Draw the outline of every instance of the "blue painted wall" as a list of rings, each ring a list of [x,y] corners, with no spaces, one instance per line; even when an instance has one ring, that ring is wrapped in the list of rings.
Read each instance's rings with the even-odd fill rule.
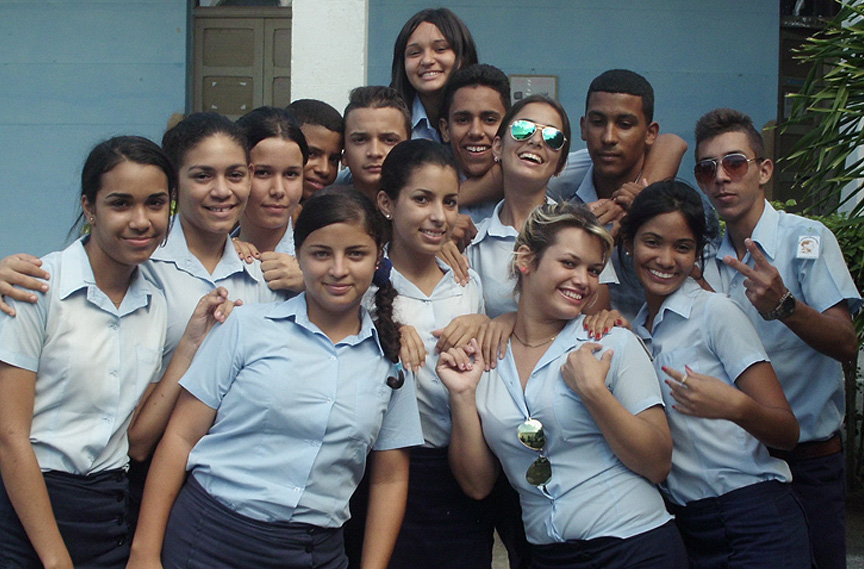
[[[662,132],[675,132],[691,144],[680,171],[692,184],[693,126],[702,113],[720,106],[734,107],[751,115],[758,127],[776,118],[777,108],[779,21],[779,2],[762,0],[533,0],[464,0],[435,3],[413,0],[369,0],[369,83],[389,84],[393,43],[404,22],[416,12],[431,5],[442,5],[452,9],[466,22],[477,44],[481,61],[500,67],[507,74],[558,75],[558,96],[575,126],[584,109],[585,94],[592,79],[606,69],[624,67],[645,75],[654,87],[656,99],[655,119],[660,123]]]
[[[187,1],[183,0],[0,0],[0,212],[0,257],[22,250],[42,255],[63,245],[75,216],[80,169],[87,152],[97,141],[115,134],[139,133],[158,141],[172,112],[183,112],[186,98]],[[510,74],[558,74],[559,97],[575,121],[581,114],[589,80],[607,68],[626,66],[642,73],[653,83],[657,96],[657,116],[663,131],[678,133],[692,144],[692,127],[698,115],[719,105],[732,106],[748,112],[760,126],[776,116],[779,10],[777,1],[705,0],[465,0],[444,2],[467,22],[479,47],[481,60],[498,66]],[[369,83],[388,83],[393,40],[407,17],[431,3],[413,0],[369,0]],[[680,171],[691,172],[693,160],[689,152]]]
[[[24,250],[40,255],[62,247],[77,213],[80,170],[88,151],[97,141],[116,134],[140,134],[159,141],[169,115],[185,110],[187,2],[180,0],[70,0],[64,1],[0,0],[0,157],[0,190],[2,218],[0,225],[0,256]]]

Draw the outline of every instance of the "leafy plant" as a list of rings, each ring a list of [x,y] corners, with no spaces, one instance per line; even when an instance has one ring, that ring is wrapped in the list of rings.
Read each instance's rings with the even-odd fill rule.
[[[853,156],[858,148],[864,146],[864,131],[861,127],[864,116],[864,4],[841,2],[842,6],[838,15],[827,24],[824,30],[809,38],[799,49],[797,58],[812,65],[807,78],[800,91],[789,95],[793,100],[792,116],[784,126],[805,125],[808,129],[791,154],[783,160],[785,167],[803,173],[795,180],[805,192],[808,208],[830,212],[843,205],[857,203],[852,212],[855,217],[864,210],[864,202],[857,202],[864,188],[864,159]],[[841,197],[842,188],[852,185],[847,197]],[[861,223],[861,218],[850,217],[849,223]]]
[[[864,148],[864,23],[864,3],[838,0],[841,5],[838,15],[826,24],[825,29],[807,40],[799,50],[797,57],[812,67],[800,92],[793,94],[793,114],[783,128],[793,125],[805,125],[808,130],[782,164],[788,169],[799,172],[795,182],[805,191],[805,214],[820,220],[832,230],[837,237],[859,292],[864,286],[864,201],[864,159],[858,156],[858,148]],[[847,482],[850,489],[860,488],[864,438],[859,436],[858,426],[861,415],[857,403],[861,386],[856,362],[848,362],[844,367],[847,401],[846,435],[847,445]],[[853,316],[860,345],[864,336],[864,310]],[[841,208],[846,209],[851,213],[838,213]]]

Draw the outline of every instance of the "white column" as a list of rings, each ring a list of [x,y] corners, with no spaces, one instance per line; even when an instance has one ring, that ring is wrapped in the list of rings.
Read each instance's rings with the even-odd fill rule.
[[[368,35],[368,0],[292,0],[292,31],[291,100],[306,98],[320,99],[332,105],[341,112],[348,101],[348,93],[352,88],[366,84],[367,75]]]

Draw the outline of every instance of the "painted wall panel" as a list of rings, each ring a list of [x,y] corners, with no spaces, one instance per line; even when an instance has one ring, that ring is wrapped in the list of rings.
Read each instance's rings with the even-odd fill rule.
[[[466,0],[437,3],[452,9],[465,21],[477,43],[481,61],[495,65],[509,74],[558,74],[558,96],[576,126],[582,113],[587,89],[592,79],[607,68],[626,67],[645,75],[654,86],[656,99],[655,118],[661,123],[661,131],[679,133],[691,146],[679,172],[692,183],[693,126],[700,115],[717,106],[736,107],[750,114],[759,126],[776,118],[778,67],[779,3],[772,1],[755,2],[740,0],[656,0],[649,2],[622,0],[521,1],[513,0]],[[414,0],[370,0],[369,37],[369,83],[389,83],[393,43],[405,20],[430,3]]]
[[[187,2],[180,0],[137,0],[133,2],[78,0],[44,2],[4,0],[0,5],[0,114],[0,171],[4,172],[0,185],[3,206],[0,227],[0,257],[21,250],[40,255],[63,246],[75,217],[80,170],[87,153],[97,141],[117,134],[140,134],[158,141],[171,114],[185,110]]]

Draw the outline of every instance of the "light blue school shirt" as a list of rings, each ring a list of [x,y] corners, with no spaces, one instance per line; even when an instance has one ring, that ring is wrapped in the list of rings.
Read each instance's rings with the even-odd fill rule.
[[[278,253],[282,253],[295,256],[295,249],[293,220],[289,218],[286,230],[283,236],[275,248],[274,251]]]
[[[738,258],[727,232],[721,243],[715,259],[706,259],[704,276],[714,289],[725,294],[739,305],[753,324],[764,346],[800,426],[800,442],[825,440],[839,429],[845,413],[845,395],[842,367],[838,361],[810,347],[779,320],[765,321],[745,295],[744,276],[721,261],[727,255]],[[766,201],[764,211],[752,233],[751,239],[757,243],[771,264],[777,268],[786,287],[800,300],[821,313],[844,300],[853,314],[861,307],[861,297],[851,277],[836,239],[829,229],[819,222],[776,210]],[[799,253],[801,240],[807,236],[818,240],[818,258],[803,258]],[[742,261],[751,267],[755,264],[748,251]]]
[[[335,344],[308,318],[305,293],[281,303],[239,306],[224,323],[210,332],[180,384],[203,403],[216,410],[216,418],[208,433],[194,446],[186,467],[211,496],[237,513],[264,521],[289,521],[333,528],[341,527],[349,519],[348,503],[364,472],[367,454],[372,450],[387,450],[423,444],[413,381],[409,377],[400,389],[390,389],[385,380],[394,373],[394,366],[384,357],[373,322],[363,308],[361,331]]]
[[[669,377],[661,370],[664,366],[686,373],[685,364],[696,372],[714,377],[735,388],[738,377],[753,364],[770,361],[753,326],[737,305],[722,294],[705,291],[693,279],[687,279],[679,289],[665,299],[655,319],[652,334],[644,325],[648,316],[647,305],[643,306],[634,322],[634,329],[653,353],[655,369],[660,381],[674,443],[671,473],[661,486],[672,501],[682,506],[694,500],[717,497],[743,487],[770,480],[791,481],[791,473],[786,462],[770,456],[764,444],[734,422],[722,419],[708,419],[685,415],[672,408],[676,403],[665,380]]]
[[[84,245],[87,236],[61,251],[42,257],[43,269],[51,273],[53,286],[45,293],[36,293],[39,300],[34,304],[6,299],[18,312],[15,318],[0,313],[0,361],[36,373],[35,396],[30,441],[42,471],[57,471],[80,475],[87,475],[113,469],[127,468],[128,462],[128,428],[134,410],[147,387],[159,377],[159,357],[165,337],[167,310],[163,295],[136,270],[120,306],[116,307],[98,287]]]
[[[598,199],[593,183],[593,163],[587,149],[580,149],[569,152],[564,168],[561,172],[550,180],[547,189],[547,194],[557,201],[573,201],[575,196],[585,204]]]
[[[479,274],[482,284],[486,314],[491,318],[516,310],[518,302],[514,289],[515,281],[510,269],[514,256],[514,248],[518,234],[517,229],[501,222],[500,213],[505,200],[501,200],[496,206],[491,216],[483,220],[477,227],[477,233],[466,251],[470,266]],[[617,281],[611,263],[607,263],[599,279],[600,284],[606,284]],[[547,197],[547,204],[556,203],[551,198]]]
[[[591,341],[583,327],[584,315],[567,324],[534,368],[523,392],[510,345],[498,367],[482,377],[478,386],[476,399],[485,439],[491,450],[498,458],[509,481],[519,493],[525,530],[529,543],[540,544],[608,537],[628,538],[656,528],[671,520],[658,490],[650,481],[627,468],[616,456],[579,396],[565,384],[560,370],[570,352]],[[651,407],[663,405],[656,375],[647,353],[636,336],[624,329],[616,328],[598,342],[605,348],[596,354],[599,358],[606,349],[615,349],[605,385],[630,413],[637,414]],[[517,427],[530,416],[543,423],[546,441],[543,453],[551,462],[552,476],[546,487],[539,488],[528,483],[525,473],[540,453],[524,446],[517,438]]]
[[[391,272],[391,281],[398,294],[394,302],[394,316],[397,321],[414,327],[423,341],[427,354],[425,365],[416,373],[418,407],[426,447],[442,448],[449,445],[452,427],[448,392],[435,371],[438,357],[434,350],[439,339],[432,335],[432,331],[446,327],[456,316],[483,313],[483,296],[479,276],[469,268],[469,283],[463,287],[456,282],[451,268],[439,260],[438,265],[446,272],[428,297],[424,293],[394,268]]]
[[[412,126],[411,139],[428,139],[440,143],[442,142],[441,137],[435,127],[437,125],[432,125],[428,117],[428,114],[419,97],[415,95],[412,106]]]
[[[293,222],[289,217],[288,225],[284,234],[274,249],[275,252],[288,254],[294,256],[295,254],[295,249],[293,233]],[[239,225],[235,230],[231,232],[231,237],[239,237],[240,231]]]
[[[144,267],[145,275],[164,291],[168,305],[168,323],[166,340],[162,357],[163,369],[167,367],[199,300],[205,295],[221,285],[227,289],[231,300],[241,299],[246,303],[272,302],[284,299],[288,291],[271,291],[262,275],[259,260],[249,264],[239,258],[230,238],[226,235],[223,256],[211,275],[205,268],[200,260],[190,252],[179,217],[175,217],[166,243],[157,249]]]

